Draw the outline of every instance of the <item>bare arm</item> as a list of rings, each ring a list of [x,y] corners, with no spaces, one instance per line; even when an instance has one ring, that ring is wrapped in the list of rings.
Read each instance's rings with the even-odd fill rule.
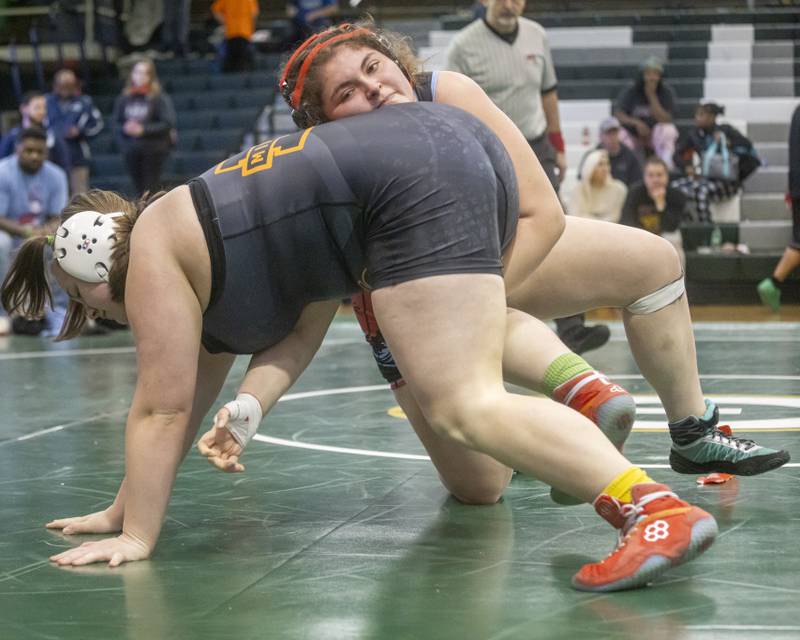
[[[294,383],[306,368],[319,348],[338,307],[338,301],[325,301],[310,304],[303,311],[294,328],[282,341],[270,348],[252,357],[246,374],[239,389],[239,393],[249,393],[258,399],[265,415],[279,399]]]
[[[546,120],[547,126],[546,130],[548,134],[560,134],[561,130],[560,119],[558,107],[558,96],[556,90],[552,90],[542,95],[542,105]],[[556,165],[559,171],[559,181],[562,182],[566,176],[567,166],[565,152],[556,149]]]
[[[560,118],[558,107],[558,95],[556,90],[552,90],[542,95],[542,105],[547,124],[547,133],[556,133],[561,131]]]
[[[136,344],[138,377],[136,388],[126,426],[126,474],[120,498],[124,499],[124,522],[121,536],[73,549],[53,558],[57,563],[77,565],[107,560],[111,566],[148,557],[156,545],[176,473],[191,435],[190,430],[194,410],[202,315],[199,300],[164,236],[146,228],[155,218],[148,219],[145,211],[137,225],[144,227],[135,230],[132,237],[130,265],[126,286],[126,308]]]
[[[185,458],[200,425],[205,416],[211,408],[223,385],[235,357],[229,354],[209,354],[206,350],[201,348],[198,365],[195,396],[189,426],[183,444],[182,458]],[[65,534],[114,533],[122,530],[125,508],[126,480],[124,476],[113,503],[104,510],[82,516],[57,519],[50,522],[45,526],[52,529],[59,529]]]
[[[538,266],[554,245],[563,231],[565,222],[560,202],[545,173],[527,141],[515,125],[491,100],[475,82],[463,75],[455,72],[442,71],[439,75],[436,98],[437,102],[449,104],[465,110],[477,117],[495,133],[504,145],[513,163],[518,184],[520,203],[519,219],[512,257],[506,260],[505,278],[509,289],[527,276]]]
[[[137,385],[126,428],[126,469],[127,489],[123,535],[129,535],[143,542],[149,550],[153,549],[158,538],[177,469],[182,459],[186,440],[191,439],[190,424],[194,402],[202,318],[200,304],[190,284],[177,263],[164,265],[165,260],[151,254],[153,247],[145,247],[137,254],[132,251],[131,261],[133,265],[151,261],[160,267],[132,269],[128,276],[126,296],[129,317],[136,341],[138,372]]]
[[[25,238],[32,236],[32,228],[20,224],[9,218],[0,215],[0,231],[4,231],[10,235]]]
[[[279,343],[252,357],[248,370],[238,392],[252,396],[258,404],[251,422],[235,422],[243,417],[237,416],[235,409],[233,419],[227,407],[221,408],[215,417],[214,426],[198,440],[198,450],[217,468],[226,472],[242,472],[245,467],[238,461],[248,439],[254,434],[261,416],[267,413],[298,378],[308,365],[319,348],[338,306],[336,300],[310,304],[305,308],[292,331]],[[230,431],[239,425],[247,435],[237,440]],[[248,400],[248,407],[254,402],[252,398]]]
[[[659,99],[656,91],[648,91],[646,94],[653,117],[660,123],[669,123],[673,121],[672,115],[664,108]]]
[[[623,125],[635,126],[639,123],[643,123],[643,121],[639,119],[629,115],[624,111],[618,109],[613,112],[613,116],[617,118]]]

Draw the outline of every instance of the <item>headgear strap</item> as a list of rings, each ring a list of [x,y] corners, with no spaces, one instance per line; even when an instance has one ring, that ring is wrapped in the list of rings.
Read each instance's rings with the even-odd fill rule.
[[[298,109],[304,86],[304,83],[314,59],[322,49],[331,44],[355,37],[362,34],[371,34],[370,30],[363,28],[357,28],[346,33],[342,33],[322,42],[317,43],[310,51],[302,64],[298,74],[294,89],[289,98],[288,102],[293,109]],[[295,58],[299,53],[307,48],[316,37],[313,37],[301,46],[290,59],[288,63],[282,79],[282,85],[286,82],[285,78],[292,63]],[[353,27],[350,24],[344,24],[339,28],[344,28]]]

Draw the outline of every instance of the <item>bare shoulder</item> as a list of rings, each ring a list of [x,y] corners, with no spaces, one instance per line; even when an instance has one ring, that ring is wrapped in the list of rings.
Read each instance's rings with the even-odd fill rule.
[[[484,92],[476,82],[464,74],[454,71],[443,71],[438,72],[436,91],[436,102],[457,106],[466,101],[486,97]]]
[[[145,244],[162,251],[167,248],[181,252],[196,243],[204,243],[202,231],[192,200],[188,186],[183,185],[173,189],[150,204],[145,208],[135,226],[132,241],[134,245]]]
[[[194,213],[194,209],[188,186],[182,185],[171,190],[152,202],[143,210],[137,223],[136,229],[152,231],[160,228],[169,229],[186,224]]]
[[[188,186],[184,185],[172,190],[151,203],[142,213],[134,228],[131,244],[131,268],[148,273],[158,270],[188,281],[203,306],[207,304],[210,290],[211,270],[209,253],[202,227],[197,215]]]

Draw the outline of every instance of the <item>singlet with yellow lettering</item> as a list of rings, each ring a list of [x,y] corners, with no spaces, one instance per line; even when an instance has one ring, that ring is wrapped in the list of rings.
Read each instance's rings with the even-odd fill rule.
[[[506,234],[513,231],[505,213],[507,196],[517,194],[512,165],[497,139],[481,122],[459,109],[430,103],[413,103],[386,107],[357,117],[347,118],[265,142],[222,162],[189,185],[209,245],[213,276],[211,301],[204,315],[203,342],[211,352],[256,353],[280,341],[294,326],[303,308],[312,301],[344,298],[355,292],[362,277],[375,287],[441,273],[500,272],[500,260],[487,238],[504,243]],[[498,189],[498,172],[509,185]]]

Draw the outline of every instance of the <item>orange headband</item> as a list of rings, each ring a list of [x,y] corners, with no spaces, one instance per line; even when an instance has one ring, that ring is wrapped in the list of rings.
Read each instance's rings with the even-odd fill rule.
[[[314,59],[321,50],[330,44],[352,38],[358,35],[372,33],[367,29],[361,27],[347,33],[343,33],[333,37],[323,42],[317,43],[311,50],[303,62],[299,72],[294,90],[289,99],[289,104],[294,109],[298,109],[306,78]],[[321,34],[317,34],[308,40],[296,51],[287,64],[281,84],[286,82],[285,78],[288,73],[290,67],[296,56],[304,50]],[[340,25],[343,27],[348,27],[352,25]]]
[[[286,82],[286,78],[295,60],[302,52],[306,50],[308,46],[322,35],[322,31],[311,36],[299,46],[291,56],[286,64],[282,75],[279,81],[279,87],[282,91]]]

